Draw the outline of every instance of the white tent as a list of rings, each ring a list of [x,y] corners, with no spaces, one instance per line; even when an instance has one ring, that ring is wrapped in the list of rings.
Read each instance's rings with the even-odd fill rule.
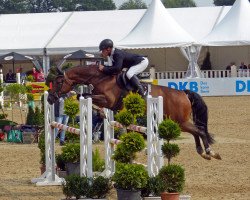
[[[65,24],[51,41],[46,47],[48,54],[66,54],[76,50],[83,49],[87,51],[94,51],[98,50],[99,43],[106,38],[112,38],[115,42],[119,40],[125,36],[134,26],[139,20],[145,11],[146,10],[113,10],[111,11],[93,11],[77,12],[73,12],[71,16]]]
[[[168,12],[160,0],[152,0],[152,2],[147,10],[140,20],[135,26],[131,32],[124,38],[118,42],[118,46],[125,48],[153,48],[172,47],[176,47],[189,46],[195,41],[175,20]]]
[[[9,53],[13,51],[19,53],[23,54],[38,55],[43,55],[43,51],[47,44],[53,37],[57,32],[70,15],[70,13],[42,13],[30,14],[32,13],[26,14],[14,14],[0,15],[0,50],[1,54]]]
[[[201,43],[206,46],[236,46],[249,45],[250,43],[250,4],[248,0],[236,0],[234,4],[226,15],[214,28],[206,37],[201,40]]]

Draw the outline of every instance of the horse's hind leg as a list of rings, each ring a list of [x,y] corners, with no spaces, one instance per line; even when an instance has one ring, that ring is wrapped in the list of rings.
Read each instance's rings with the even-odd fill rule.
[[[210,149],[209,146],[208,141],[207,141],[205,133],[198,129],[196,126],[189,122],[183,122],[185,123],[181,123],[180,125],[183,132],[187,132],[191,133],[194,137],[196,146],[197,153],[201,155],[204,159],[211,160],[211,158],[210,154],[204,152],[200,142],[200,138],[202,139],[205,149]]]

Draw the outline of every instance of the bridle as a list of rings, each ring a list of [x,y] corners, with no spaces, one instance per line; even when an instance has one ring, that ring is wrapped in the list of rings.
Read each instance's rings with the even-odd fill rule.
[[[50,94],[54,96],[55,98],[59,99],[61,95],[61,90],[64,83],[70,86],[70,88],[73,84],[73,83],[68,77],[64,71],[64,74],[62,75],[58,75],[56,78],[56,87],[54,92],[52,93],[50,90]],[[58,79],[61,78],[59,83]]]

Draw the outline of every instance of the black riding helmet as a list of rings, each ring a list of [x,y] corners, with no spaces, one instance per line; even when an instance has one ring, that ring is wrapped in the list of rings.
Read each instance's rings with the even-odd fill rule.
[[[104,39],[104,41],[103,39],[99,45],[99,50],[101,51],[110,47],[111,48],[113,48],[113,41],[109,39]]]

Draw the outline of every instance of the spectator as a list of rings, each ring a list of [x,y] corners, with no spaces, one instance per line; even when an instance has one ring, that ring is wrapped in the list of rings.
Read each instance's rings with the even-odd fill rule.
[[[26,73],[23,72],[23,68],[21,66],[18,71],[19,71],[20,75],[20,79],[21,83],[24,83],[26,79]]]
[[[34,67],[33,66],[33,70],[31,71],[33,71],[33,75],[35,82],[43,82],[44,80],[44,74],[42,69],[38,70]]]
[[[44,76],[43,69],[41,68],[38,73],[37,78],[37,82],[44,82],[45,78],[44,80]]]
[[[250,65],[249,63],[248,68],[250,71]]]
[[[247,66],[243,63],[245,62],[241,62],[241,66],[240,64],[239,69],[247,69]]]
[[[65,114],[64,113],[64,98],[61,97],[60,99],[56,101],[54,105],[55,113],[55,121],[62,124],[66,125],[68,124],[69,116]],[[60,132],[60,144],[62,146],[63,146],[65,142],[65,132],[64,130],[60,130],[60,131],[56,128],[55,130],[55,134],[57,138]]]
[[[11,69],[10,69],[8,73],[7,72],[5,82],[8,83],[15,83],[16,82],[16,78],[14,73],[13,73]]]
[[[226,70],[231,70],[231,67],[234,66],[235,66],[235,62],[231,62],[226,68]]]

